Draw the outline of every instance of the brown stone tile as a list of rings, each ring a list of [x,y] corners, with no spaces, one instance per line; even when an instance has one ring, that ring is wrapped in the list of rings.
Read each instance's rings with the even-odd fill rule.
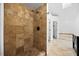
[[[16,55],[19,56],[24,56],[24,46],[22,46],[16,49]]]
[[[24,27],[22,26],[15,26],[16,35],[17,34],[24,33]]]
[[[16,48],[18,48],[22,46],[24,46],[24,34],[16,34]]]
[[[37,56],[38,55],[40,51],[37,49],[33,47],[25,49],[24,53],[25,53],[26,56]]]
[[[28,48],[31,48],[33,45],[33,38],[29,37],[30,38],[24,39],[24,50]]]
[[[5,40],[4,49],[4,55],[6,55],[10,56],[15,55],[16,49],[15,50],[16,46],[16,43],[15,42],[17,41],[13,41],[9,39],[9,41],[7,43]],[[6,38],[6,40],[7,40],[7,39]]]

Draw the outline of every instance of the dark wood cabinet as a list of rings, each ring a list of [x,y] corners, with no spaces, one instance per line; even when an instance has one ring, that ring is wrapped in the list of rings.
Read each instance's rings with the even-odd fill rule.
[[[79,36],[73,35],[73,48],[75,51],[78,57],[79,55]]]

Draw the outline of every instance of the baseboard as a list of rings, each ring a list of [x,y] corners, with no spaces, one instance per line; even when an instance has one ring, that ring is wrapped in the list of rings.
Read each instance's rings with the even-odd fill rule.
[[[60,33],[58,34],[69,35],[73,35],[73,33],[68,33],[64,32],[66,33]]]

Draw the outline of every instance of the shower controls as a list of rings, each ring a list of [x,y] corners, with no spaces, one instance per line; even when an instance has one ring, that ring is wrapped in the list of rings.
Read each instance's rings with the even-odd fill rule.
[[[39,25],[37,28],[37,31],[41,30],[40,29]]]

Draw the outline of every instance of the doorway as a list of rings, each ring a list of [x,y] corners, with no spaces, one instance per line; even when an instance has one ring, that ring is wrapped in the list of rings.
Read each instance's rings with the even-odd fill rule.
[[[56,39],[57,39],[57,21],[53,21],[53,38]]]

